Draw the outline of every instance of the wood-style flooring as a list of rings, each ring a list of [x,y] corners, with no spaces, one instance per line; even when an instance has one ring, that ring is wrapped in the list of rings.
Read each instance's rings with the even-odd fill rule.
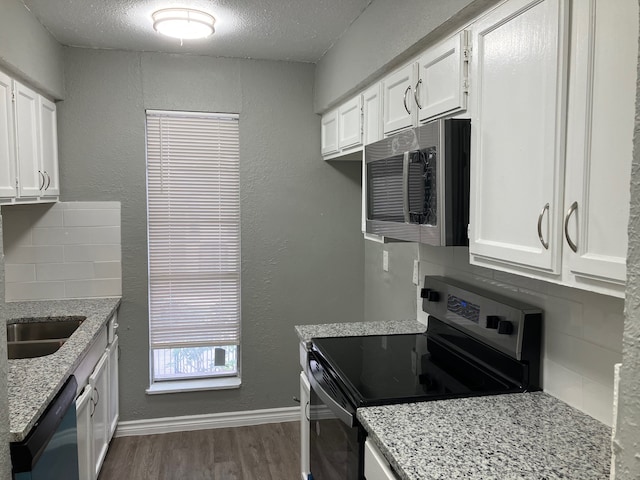
[[[300,434],[298,421],[245,427],[215,429],[144,436],[113,438],[98,480],[288,480],[298,480],[300,476]]]

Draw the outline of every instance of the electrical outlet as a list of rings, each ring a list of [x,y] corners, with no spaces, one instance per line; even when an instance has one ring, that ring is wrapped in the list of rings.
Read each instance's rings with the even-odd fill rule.
[[[418,284],[419,286],[419,260],[415,259],[413,265],[413,284],[417,286]]]
[[[388,251],[384,250],[383,251],[383,271],[388,272],[389,270],[389,264]]]

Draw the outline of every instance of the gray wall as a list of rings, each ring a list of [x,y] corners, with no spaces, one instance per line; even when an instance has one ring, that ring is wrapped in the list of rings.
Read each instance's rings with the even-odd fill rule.
[[[8,368],[6,334],[6,329],[3,322],[0,326],[0,479],[11,479],[11,464],[9,454],[9,434],[8,397],[7,382]],[[0,215],[0,305],[4,303],[4,258],[2,244],[2,218]]]
[[[416,287],[412,284],[413,266],[413,261],[418,258],[418,246],[414,243],[396,243],[382,244],[366,240],[365,245],[364,283],[365,287],[364,297],[365,301],[364,313],[366,321],[379,321],[416,318]],[[383,271],[383,251],[388,251],[388,271]]]
[[[636,122],[634,136],[634,147],[631,180],[631,196],[629,232],[629,248],[627,258],[627,283],[625,309],[625,321],[623,339],[623,360],[620,376],[616,437],[614,441],[616,479],[636,479],[640,470],[640,404],[640,116],[640,68],[639,68],[636,104]]]
[[[396,66],[410,58],[435,40],[460,27],[489,6],[498,2],[498,0],[374,0],[332,47],[317,64],[315,93],[315,107],[317,112],[322,112],[337,102],[354,93]]]
[[[313,113],[313,65],[292,63],[66,48],[64,58],[67,99],[58,106],[62,200],[116,200],[122,202],[122,238],[123,300],[120,312],[121,370],[121,418],[126,420],[292,406],[292,396],[298,392],[298,341],[293,327],[297,324],[363,320],[363,242],[360,232],[360,165],[356,163],[332,164],[320,160],[319,117]],[[240,112],[242,248],[242,353],[243,386],[237,390],[146,396],[144,391],[149,382],[147,289],[144,108]]]
[[[49,33],[27,9],[20,0],[0,0],[0,68],[37,88],[43,93],[58,99],[64,97],[62,58],[62,48]]]

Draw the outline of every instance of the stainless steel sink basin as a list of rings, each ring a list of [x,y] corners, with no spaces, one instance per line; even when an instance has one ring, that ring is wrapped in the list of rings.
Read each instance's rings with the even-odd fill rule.
[[[62,339],[58,340],[45,340],[35,341],[13,342],[7,342],[9,360],[10,359],[20,359],[40,357],[54,353],[63,345],[66,339]]]
[[[16,359],[33,358],[48,355],[56,352],[75,331],[87,317],[75,316],[59,320],[36,321],[23,323],[13,323],[7,325],[7,337],[8,359]]]
[[[71,336],[86,318],[79,316],[77,317],[68,317],[67,319],[59,321],[42,321],[22,323],[7,324],[7,342],[20,342],[37,340],[56,339],[65,339]]]

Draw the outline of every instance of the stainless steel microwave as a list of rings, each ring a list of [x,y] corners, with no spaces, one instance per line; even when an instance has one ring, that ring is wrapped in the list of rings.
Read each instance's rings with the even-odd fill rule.
[[[366,232],[395,239],[423,243],[438,246],[468,246],[469,198],[469,183],[470,119],[440,119],[411,130],[401,132],[365,147],[366,179]]]

